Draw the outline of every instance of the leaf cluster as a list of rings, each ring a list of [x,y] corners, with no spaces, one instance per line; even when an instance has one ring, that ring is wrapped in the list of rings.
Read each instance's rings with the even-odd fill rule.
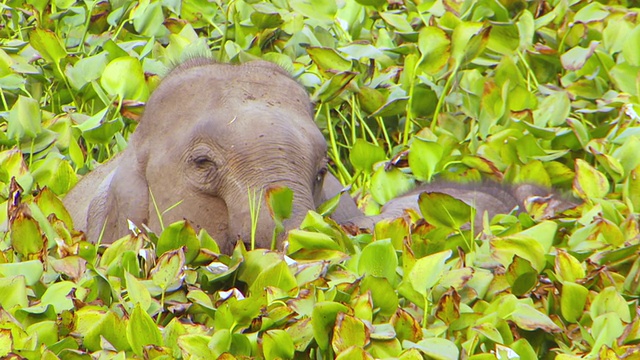
[[[7,210],[0,218],[6,225],[0,247],[0,355],[30,358],[243,358],[419,358],[458,359],[632,357],[640,339],[638,311],[640,172],[639,112],[640,34],[638,10],[621,1],[600,2],[542,1],[403,1],[362,0],[338,2],[330,0],[140,1],[8,0],[0,8],[0,201]],[[161,234],[129,235],[107,249],[85,242],[59,200],[83,175],[124,148],[149,95],[172,64],[206,53],[223,62],[239,63],[260,58],[278,63],[307,87],[316,106],[316,121],[327,137],[333,170],[344,183],[353,185],[361,207],[369,214],[418,183],[436,178],[468,182],[486,178],[513,183],[533,183],[563,189],[579,197],[583,205],[550,219],[544,217],[548,201],[530,201],[525,212],[483,218],[484,230],[479,236],[462,225],[473,218],[473,210],[452,198],[433,194],[420,196],[420,211],[377,223],[372,234],[352,234],[318,213],[310,212],[299,229],[289,232],[286,253],[237,247],[231,256],[220,255],[217,243],[204,231],[198,233],[183,221],[168,225]],[[270,206],[278,222],[287,217],[288,207],[273,197]]]

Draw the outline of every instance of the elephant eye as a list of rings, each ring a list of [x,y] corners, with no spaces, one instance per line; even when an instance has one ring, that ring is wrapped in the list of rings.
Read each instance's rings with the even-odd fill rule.
[[[317,184],[318,183],[322,182],[327,172],[327,169],[328,168],[324,167],[320,169],[316,175],[316,176],[315,180]]]
[[[215,164],[213,160],[207,156],[196,156],[191,159],[191,160],[194,165],[198,168],[201,169],[210,169],[211,167],[215,167]]]

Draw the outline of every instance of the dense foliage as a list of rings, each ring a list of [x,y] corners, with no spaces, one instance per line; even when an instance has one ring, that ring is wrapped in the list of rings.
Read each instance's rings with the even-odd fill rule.
[[[244,357],[285,358],[520,359],[622,358],[636,356],[640,335],[638,303],[640,270],[638,210],[640,206],[640,30],[639,9],[627,8],[625,1],[513,0],[456,1],[330,0],[141,1],[9,0],[0,4],[0,183],[5,228],[0,251],[0,356],[36,358],[187,358]],[[514,183],[533,182],[575,194],[584,204],[553,219],[541,219],[546,202],[532,203],[526,214],[506,214],[484,220],[489,226],[476,238],[460,226],[469,219],[470,209],[448,198],[441,198],[449,217],[421,199],[422,214],[378,223],[373,234],[350,235],[330,220],[310,212],[300,229],[289,233],[287,254],[238,246],[232,256],[219,255],[216,241],[182,222],[168,225],[161,234],[127,236],[105,250],[83,240],[59,199],[85,174],[124,148],[148,97],[168,68],[186,58],[210,53],[218,61],[237,63],[261,58],[278,63],[306,85],[316,105],[316,120],[326,135],[334,171],[345,184],[351,183],[363,209],[372,214],[389,199],[434,176],[456,181],[490,179]]]

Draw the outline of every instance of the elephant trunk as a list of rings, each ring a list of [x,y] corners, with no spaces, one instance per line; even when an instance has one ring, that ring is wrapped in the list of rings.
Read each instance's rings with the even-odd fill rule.
[[[226,244],[222,244],[221,250],[226,253],[231,253],[233,248],[238,240],[242,240],[249,248],[251,244],[252,233],[255,237],[255,244],[256,248],[271,248],[275,227],[275,223],[270,213],[264,195],[259,205],[259,211],[254,211],[253,217],[248,205],[252,200],[257,203],[257,199],[252,199],[247,196],[246,202],[236,201],[227,204],[229,212],[229,240]],[[293,184],[277,184],[287,186],[293,190],[294,196],[293,210],[291,216],[283,222],[284,230],[276,239],[276,249],[282,250],[281,245],[286,236],[287,231],[298,227],[306,215],[309,210],[314,210],[315,208],[313,197],[309,189],[302,188]]]

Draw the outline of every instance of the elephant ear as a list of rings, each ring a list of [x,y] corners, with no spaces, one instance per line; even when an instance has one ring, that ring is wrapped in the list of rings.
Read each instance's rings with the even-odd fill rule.
[[[119,165],[100,185],[94,198],[90,203],[87,222],[87,229],[89,240],[96,242],[102,236],[101,243],[111,243],[128,233],[128,220],[139,226],[148,222],[148,208],[149,198],[147,181],[142,173],[136,158],[130,153],[124,157]]]

